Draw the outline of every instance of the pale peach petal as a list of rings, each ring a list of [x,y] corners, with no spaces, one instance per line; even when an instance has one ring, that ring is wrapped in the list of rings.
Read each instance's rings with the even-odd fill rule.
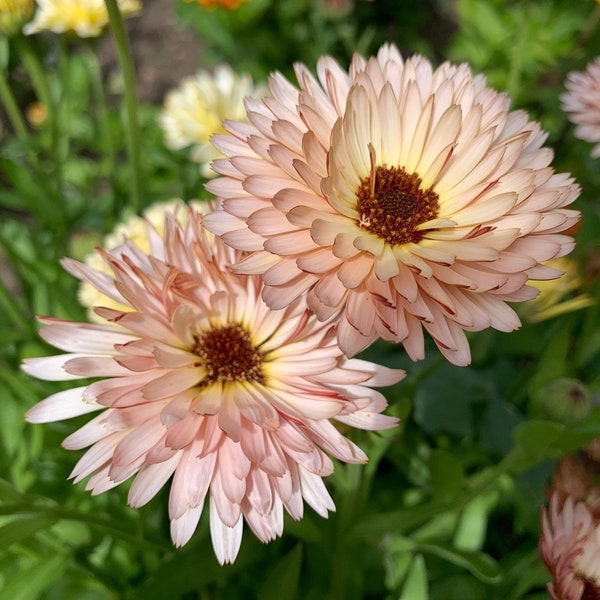
[[[85,387],[78,388],[74,388],[53,394],[42,401],[28,411],[25,416],[26,420],[33,423],[42,423],[71,418],[99,410],[104,407],[96,403],[83,401],[83,394]]]

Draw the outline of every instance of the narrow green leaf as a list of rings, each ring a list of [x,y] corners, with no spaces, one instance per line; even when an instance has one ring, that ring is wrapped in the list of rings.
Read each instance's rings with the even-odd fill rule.
[[[408,576],[403,587],[399,600],[428,600],[428,587],[427,572],[425,562],[423,556],[419,554],[415,556],[409,569]]]
[[[441,450],[433,450],[430,455],[428,462],[430,476],[435,499],[451,501],[455,499],[459,496],[463,486],[464,480],[464,475],[462,467],[458,459],[448,452]]]
[[[419,544],[418,548],[421,552],[433,554],[455,565],[466,569],[478,579],[485,583],[497,583],[501,578],[501,572],[498,563],[488,555],[480,552],[465,551],[439,544],[427,543],[429,544]]]
[[[18,503],[22,496],[15,488],[10,482],[4,479],[0,478],[0,503]]]
[[[296,597],[302,562],[302,546],[298,543],[292,550],[281,559],[269,573],[257,597],[266,600],[291,600]]]
[[[3,525],[0,529],[0,548],[6,549],[7,547],[24,539],[42,530],[47,529],[55,523],[55,519],[43,516],[35,516],[33,517],[20,517]]]
[[[532,420],[519,425],[515,430],[514,437],[516,444],[522,448],[528,455],[543,457],[548,449],[555,441],[559,439],[565,429],[564,425],[550,421],[536,420]]]
[[[62,577],[67,565],[65,556],[60,554],[49,557],[45,555],[40,556],[40,560],[35,567],[13,574],[7,580],[7,584],[0,592],[0,597],[12,600],[31,600],[37,598],[50,585],[55,581]]]

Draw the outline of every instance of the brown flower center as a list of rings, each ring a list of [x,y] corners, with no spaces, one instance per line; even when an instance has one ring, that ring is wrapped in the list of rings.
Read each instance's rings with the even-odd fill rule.
[[[584,588],[581,596],[581,600],[600,600],[600,588],[592,581],[584,577],[583,578]]]
[[[202,388],[217,382],[253,381],[264,383],[265,378],[262,371],[263,355],[253,345],[249,334],[240,324],[233,324],[206,331],[196,336],[192,351],[202,359],[202,364],[207,369],[207,374],[200,384]]]
[[[357,192],[357,210],[359,214],[358,226],[365,229],[383,239],[390,245],[398,245],[420,241],[424,234],[416,229],[419,225],[435,218],[439,211],[438,195],[431,189],[423,190],[421,186],[422,179],[415,173],[409,173],[402,167],[389,167],[385,166],[372,167],[371,174],[363,179]]]

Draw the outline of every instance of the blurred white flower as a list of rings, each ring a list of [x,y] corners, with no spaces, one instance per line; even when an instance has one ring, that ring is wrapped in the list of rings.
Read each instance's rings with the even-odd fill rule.
[[[201,165],[201,172],[204,177],[211,177],[215,175],[210,166],[211,160],[224,156],[213,147],[209,139],[216,133],[224,133],[223,120],[247,121],[244,98],[248,97],[261,98],[265,91],[260,87],[255,87],[250,76],[246,74],[236,75],[228,64],[215,67],[214,73],[202,69],[194,76],[184,79],[180,86],[167,93],[160,119],[160,124],[163,130],[167,147],[174,150],[191,147],[190,158]]]
[[[564,85],[568,91],[561,96],[563,110],[569,114],[569,119],[576,127],[574,134],[578,138],[595,144],[590,154],[594,158],[600,158],[600,56],[588,64],[584,72],[570,72]]]

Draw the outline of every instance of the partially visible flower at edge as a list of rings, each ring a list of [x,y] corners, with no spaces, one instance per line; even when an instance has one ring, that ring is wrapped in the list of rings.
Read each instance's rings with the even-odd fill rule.
[[[213,9],[218,8],[224,8],[229,10],[233,10],[237,8],[242,4],[251,1],[249,0],[184,0],[188,3],[194,2],[200,5],[205,8]]]
[[[82,38],[99,36],[108,23],[108,13],[104,0],[37,0],[38,7],[34,19],[24,27],[24,33],[28,35],[48,30],[58,34],[71,32]],[[135,15],[141,8],[141,2],[137,0],[117,0],[120,11],[125,17]]]
[[[582,502],[575,502],[571,497],[567,497],[562,506],[558,494],[554,494],[550,500],[549,512],[544,507],[541,514],[542,532],[539,547],[541,557],[552,576],[552,581],[547,584],[548,593],[553,600],[584,600],[600,597],[600,535],[600,523],[594,520],[586,504]]]
[[[594,449],[593,445],[564,456],[555,467],[552,477],[551,485],[548,492],[549,498],[554,494],[558,495],[561,506],[568,497],[572,498],[573,502],[584,502],[595,520],[600,521],[600,463],[589,454],[589,448]],[[600,438],[596,440],[595,445],[600,442]]]
[[[150,253],[150,230],[148,224],[161,236],[164,232],[165,217],[167,213],[177,214],[180,219],[186,219],[186,214],[183,201],[178,199],[174,199],[169,201],[156,203],[149,206],[144,210],[141,217],[137,215],[129,215],[124,221],[117,224],[112,231],[103,238],[101,246],[104,250],[118,254],[119,250],[127,240],[146,254]],[[79,286],[78,299],[81,305],[87,308],[87,315],[89,320],[101,323],[106,321],[95,313],[94,307],[101,306],[119,310],[128,311],[133,309],[104,294],[90,282],[83,280]],[[99,252],[95,251],[87,255],[84,259],[85,264],[99,273],[110,275],[112,271],[109,265]],[[188,204],[200,213],[205,212],[208,206],[206,202],[195,200]]]
[[[595,304],[595,300],[587,294],[577,292],[583,283],[577,271],[577,263],[570,258],[565,257],[545,262],[544,265],[564,273],[559,279],[529,282],[531,285],[541,291],[537,297],[521,305],[520,313],[525,320],[532,322],[538,322],[546,320],[591,306]]]
[[[579,195],[579,188],[568,174],[555,174],[550,166],[553,152],[542,146],[547,136],[522,110],[509,112],[510,98],[487,87],[484,76],[473,76],[468,66],[445,63],[436,69],[422,56],[403,59],[396,47],[386,43],[370,60],[355,54],[347,73],[329,56],[317,62],[317,79],[301,63],[295,66],[300,91],[278,73],[270,78],[271,95],[262,101],[246,100],[250,124],[227,122],[228,135],[215,135],[214,145],[230,158],[213,161],[213,169],[222,175],[205,186],[223,200],[223,210],[207,216],[206,227],[231,246],[251,253],[235,267],[239,273],[263,274],[266,304],[278,309],[307,291],[309,305],[323,321],[338,315],[338,344],[351,357],[378,338],[402,344],[413,360],[424,358],[424,328],[448,360],[461,366],[470,363],[470,348],[464,331],[479,331],[490,327],[507,332],[520,327],[520,319],[506,302],[520,302],[537,296],[537,290],[527,285],[528,280],[557,278],[561,273],[540,263],[569,253],[575,244],[570,236],[558,235],[576,223],[580,213],[565,208]]]
[[[33,16],[34,8],[34,0],[0,0],[0,34],[10,36],[19,32],[24,24]]]
[[[164,133],[165,143],[168,148],[176,150],[191,147],[191,159],[200,164],[203,177],[215,177],[210,165],[211,160],[224,156],[209,142],[214,134],[225,132],[223,122],[229,119],[241,121],[247,120],[244,105],[244,97],[252,97],[259,99],[267,91],[259,86],[254,86],[251,78],[248,74],[237,75],[228,64],[216,66],[213,73],[206,70],[200,70],[193,76],[184,79],[179,86],[167,93],[159,121]]]
[[[73,322],[44,317],[41,337],[67,354],[25,360],[23,370],[40,379],[63,380],[98,377],[97,382],[53,394],[27,412],[29,422],[52,422],[100,410],[100,414],[64,440],[64,447],[75,450],[92,446],[79,460],[71,475],[77,482],[91,475],[86,486],[94,495],[111,489],[135,474],[127,499],[134,508],[144,505],[173,477],[170,490],[169,511],[172,538],[177,547],[187,543],[196,528],[209,494],[211,540],[219,562],[233,562],[239,550],[244,520],[263,543],[283,534],[283,508],[295,519],[302,518],[304,501],[323,517],[336,508],[321,478],[334,470],[329,454],[344,462],[363,464],[368,459],[361,449],[340,433],[330,420],[372,431],[393,427],[398,420],[381,414],[387,404],[383,395],[367,386],[391,385],[401,379],[405,372],[342,356],[330,325],[315,320],[302,300],[274,312],[262,302],[260,277],[235,275],[228,266],[240,256],[202,228],[201,217],[189,209],[184,225],[168,215],[162,237],[150,228],[151,252],[148,256],[128,240],[116,253],[100,252],[112,270],[112,278],[72,259],[63,262],[68,272],[95,285],[100,292],[130,307],[128,312],[99,307],[95,311],[107,321],[104,325]]]
[[[583,72],[575,71],[568,74],[565,84],[567,92],[561,95],[562,107],[565,112],[569,113],[569,120],[576,125],[574,135],[578,138],[594,144],[590,154],[594,158],[600,158],[600,57],[596,57],[593,61],[589,62]]]

